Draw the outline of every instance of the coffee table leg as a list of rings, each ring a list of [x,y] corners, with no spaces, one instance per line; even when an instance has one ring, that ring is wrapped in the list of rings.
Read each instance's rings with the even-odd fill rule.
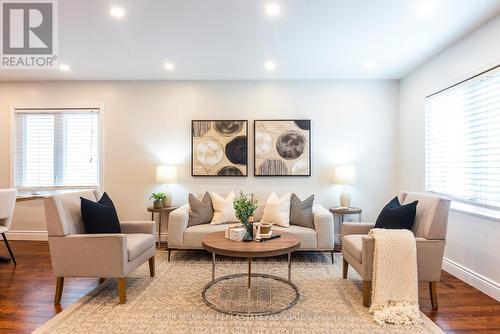
[[[291,254],[289,251],[288,256],[288,281],[291,282]]]
[[[212,253],[212,282],[215,278],[215,258],[216,254],[214,253]]]
[[[248,288],[250,291],[251,287],[251,268],[252,258],[248,258]]]

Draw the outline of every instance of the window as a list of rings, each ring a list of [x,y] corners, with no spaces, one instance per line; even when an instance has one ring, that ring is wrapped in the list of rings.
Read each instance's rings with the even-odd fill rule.
[[[455,199],[493,209],[500,210],[500,66],[497,67],[444,90],[426,97],[425,130],[425,186],[427,191],[443,194]]]
[[[28,189],[86,188],[97,188],[100,182],[99,141],[99,109],[14,109],[15,120],[14,139],[14,183],[17,188]]]

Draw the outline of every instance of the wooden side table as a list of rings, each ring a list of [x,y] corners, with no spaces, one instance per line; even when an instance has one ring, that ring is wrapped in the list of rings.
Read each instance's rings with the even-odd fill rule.
[[[353,207],[346,208],[336,207],[332,207],[328,209],[332,214],[341,216],[341,222],[344,222],[344,215],[348,215],[357,214],[359,215],[359,222],[361,222],[361,218],[362,210],[361,208]]]
[[[359,222],[361,222],[361,218],[362,210],[361,208],[353,207],[346,208],[336,207],[332,207],[328,210],[333,214],[334,218],[334,224],[335,222],[335,216],[340,216],[340,224],[341,228],[344,221],[344,216],[347,215],[351,215],[355,214],[359,215]],[[335,237],[338,241],[334,248],[334,250],[339,251],[341,251],[342,244],[341,241],[341,233],[340,233],[335,236]]]
[[[166,214],[167,219],[166,223],[168,228],[168,221],[170,212],[171,212],[178,208],[173,206],[171,207],[166,207],[158,209],[156,209],[152,207],[148,207],[148,212],[151,212],[152,220],[155,221],[154,217],[155,213],[158,213],[158,226],[159,224],[158,233],[158,240],[157,247],[161,249],[161,234],[162,218],[162,214]]]

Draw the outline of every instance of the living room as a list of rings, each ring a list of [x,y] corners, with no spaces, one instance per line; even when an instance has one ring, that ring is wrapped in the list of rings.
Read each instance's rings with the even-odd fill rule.
[[[131,332],[334,332],[387,333],[500,332],[500,246],[498,176],[500,72],[500,1],[413,0],[409,1],[196,1],[44,1],[31,9],[27,1],[3,0],[2,59],[0,70],[0,193],[0,211],[0,230],[5,240],[0,249],[0,333]],[[91,232],[90,220],[123,223],[115,233]],[[127,234],[149,235],[133,245]],[[388,223],[401,224],[410,215],[409,227],[391,228]],[[400,238],[384,248],[384,238]],[[120,247],[105,242],[106,236],[120,243]],[[398,246],[389,258],[381,253]]]

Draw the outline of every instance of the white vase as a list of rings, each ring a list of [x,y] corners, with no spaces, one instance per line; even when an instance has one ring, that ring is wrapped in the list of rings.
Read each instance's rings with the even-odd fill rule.
[[[171,207],[172,205],[172,197],[170,193],[166,191],[165,196],[162,201],[163,201],[163,207]]]
[[[344,208],[349,208],[351,203],[351,196],[349,191],[348,191],[345,187],[340,196],[340,206]]]

